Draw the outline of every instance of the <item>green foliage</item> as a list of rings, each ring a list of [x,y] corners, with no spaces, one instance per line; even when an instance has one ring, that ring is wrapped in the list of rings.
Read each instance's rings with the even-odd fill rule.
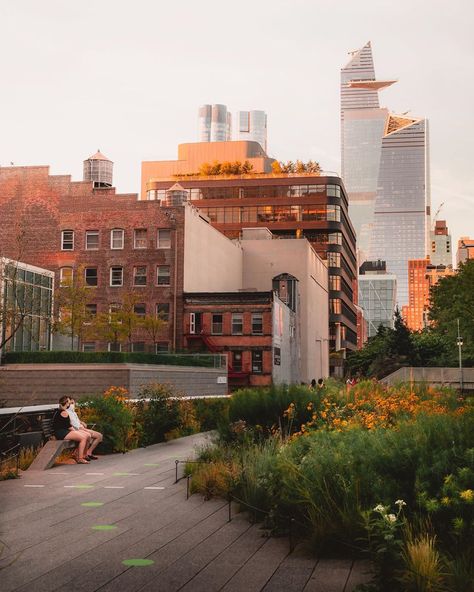
[[[239,161],[232,162],[226,161],[222,162],[214,161],[212,164],[208,163],[203,163],[199,169],[199,175],[204,176],[218,176],[223,175],[227,176],[249,174],[253,169],[253,165],[247,160],[243,162]]]
[[[274,161],[272,164],[272,172],[275,174],[310,174],[319,175],[321,172],[321,168],[318,162],[310,160],[306,163],[300,160],[295,161],[297,162],[290,161],[284,162]]]
[[[474,366],[474,360],[474,260],[469,260],[465,263],[460,265],[458,272],[454,275],[442,278],[431,290],[430,299],[430,310],[429,315],[434,325],[434,330],[445,342],[448,346],[447,350],[450,357],[451,364],[457,365],[457,350],[456,346],[457,326],[457,320],[460,320],[460,331],[463,338],[463,358],[465,366]]]
[[[201,431],[207,431],[217,429],[223,425],[228,423],[229,413],[229,399],[225,398],[208,398],[206,399],[198,399],[192,400],[196,416],[200,424]]]
[[[139,395],[139,401],[136,406],[136,418],[142,428],[143,433],[141,443],[145,446],[164,441],[167,433],[177,429],[180,424],[179,402],[170,398],[175,394],[167,385],[157,384],[149,384],[141,388]]]
[[[137,353],[107,352],[86,352],[64,351],[42,351],[40,352],[7,352],[2,360],[7,364],[36,363],[122,363],[127,362],[149,364],[158,364],[184,366],[211,367],[215,367],[215,356],[211,355],[169,354],[165,353],[161,354]]]

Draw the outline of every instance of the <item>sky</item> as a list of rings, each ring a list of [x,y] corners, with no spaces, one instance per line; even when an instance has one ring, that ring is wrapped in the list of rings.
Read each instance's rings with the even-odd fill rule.
[[[474,3],[470,0],[338,0],[241,0],[237,3],[213,0],[166,2],[155,0],[81,0],[0,0],[0,165],[50,165],[52,174],[71,174],[74,180],[82,180],[82,161],[99,149],[114,162],[114,183],[120,193],[140,191],[140,163],[144,160],[175,159],[179,143],[197,141],[197,113],[200,103],[224,103],[230,110],[263,109],[268,113],[268,153],[279,160],[316,159],[325,170],[340,171],[339,72],[350,58],[347,52],[358,49],[371,40],[377,78],[398,78],[398,83],[380,93],[381,105],[399,113],[410,110],[410,115],[429,118],[430,132],[432,212],[444,201],[438,219],[446,219],[454,241],[460,236],[474,236],[473,141],[474,71]]]

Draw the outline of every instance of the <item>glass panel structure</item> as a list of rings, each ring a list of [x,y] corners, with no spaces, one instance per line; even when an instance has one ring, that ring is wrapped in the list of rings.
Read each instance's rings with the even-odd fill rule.
[[[360,275],[358,279],[359,299],[359,305],[364,309],[365,317],[368,323],[368,338],[375,335],[380,325],[387,327],[393,328],[393,317],[396,301],[396,287],[397,279],[395,275],[391,274],[383,274],[377,275],[368,274],[366,275]]]

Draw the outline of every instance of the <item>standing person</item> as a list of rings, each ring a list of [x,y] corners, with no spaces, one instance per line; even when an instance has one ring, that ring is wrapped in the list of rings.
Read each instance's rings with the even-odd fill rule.
[[[89,438],[89,444],[86,456],[84,457],[88,460],[96,460],[99,458],[97,456],[93,455],[93,453],[98,444],[103,440],[103,435],[97,431],[87,428],[87,424],[81,421],[77,414],[75,410],[75,401],[73,398],[69,398],[70,404],[69,408],[67,410],[71,423],[71,424],[75,430],[83,432],[87,434]]]
[[[313,390],[316,390],[316,381],[314,377],[311,381],[310,386],[309,388]]]
[[[318,379],[317,388],[320,390],[325,388],[325,386],[323,378],[320,378]]]
[[[71,424],[71,423],[68,411],[70,405],[68,396],[64,396],[59,399],[59,408],[56,412],[53,418],[53,429],[56,439],[61,440],[72,440],[78,442],[78,458],[77,462],[80,464],[89,464],[89,462],[84,456],[85,450],[90,436],[81,430],[75,430]]]

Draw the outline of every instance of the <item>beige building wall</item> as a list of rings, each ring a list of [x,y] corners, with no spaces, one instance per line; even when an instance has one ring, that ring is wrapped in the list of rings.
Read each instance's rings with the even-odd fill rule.
[[[315,252],[306,239],[280,240],[271,240],[271,233],[266,229],[251,229],[243,231],[242,245],[244,254],[243,289],[271,290],[273,277],[287,272],[298,279],[300,300],[299,328],[301,339],[301,379],[308,383],[312,378],[328,377],[329,371],[329,328],[328,295],[328,274],[326,265]]]
[[[141,169],[141,199],[146,199],[146,184],[151,179],[160,179],[183,175],[189,175],[198,174],[201,164],[228,161],[233,162],[237,161],[244,162],[248,160],[253,166],[252,173],[266,173],[271,172],[271,166],[274,159],[268,157],[258,142],[246,141],[227,141],[225,142],[203,142],[182,144],[178,145],[178,159],[163,161],[143,161]]]
[[[243,255],[241,246],[231,241],[207,222],[192,205],[186,203],[185,208],[184,241],[184,292],[213,292],[236,291],[242,288],[242,269]]]

